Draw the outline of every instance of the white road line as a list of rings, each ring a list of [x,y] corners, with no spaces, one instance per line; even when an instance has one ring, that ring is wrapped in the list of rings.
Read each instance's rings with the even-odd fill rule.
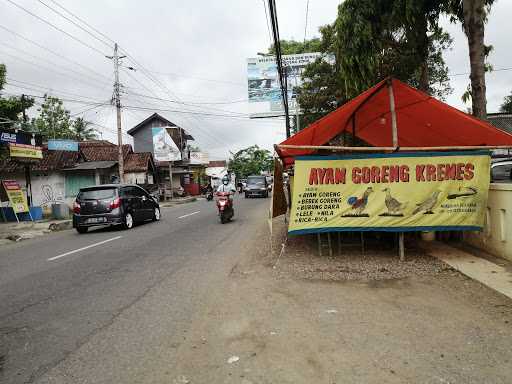
[[[200,212],[201,211],[196,211],[194,212],[180,216],[180,217],[177,218],[180,219],[194,215]]]
[[[108,242],[122,238],[122,236],[117,236],[100,242],[89,245],[78,249],[61,254],[47,259],[47,261],[53,261],[58,259],[78,252],[97,246],[104,244]]]

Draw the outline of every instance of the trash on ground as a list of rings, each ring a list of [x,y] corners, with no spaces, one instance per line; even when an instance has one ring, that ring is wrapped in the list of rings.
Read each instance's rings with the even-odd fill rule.
[[[229,365],[230,364],[234,363],[236,362],[240,360],[241,359],[237,356],[233,356],[229,357],[227,361]]]

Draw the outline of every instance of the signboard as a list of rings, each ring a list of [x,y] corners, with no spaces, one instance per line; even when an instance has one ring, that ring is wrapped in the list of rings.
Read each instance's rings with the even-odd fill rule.
[[[281,108],[281,92],[275,56],[264,56],[260,57],[247,59],[248,73],[248,94],[249,102],[270,102],[274,111],[278,108]],[[286,68],[288,88],[288,99],[290,100],[295,96],[294,92],[294,88],[301,85],[301,75],[306,65],[314,62],[317,58],[322,57],[322,53],[302,53],[304,54],[282,55],[283,64]]]
[[[48,150],[55,150],[70,151],[77,152],[78,150],[78,143],[77,141],[69,140],[48,140]]]
[[[447,152],[381,154],[369,155],[296,157],[289,233],[294,234],[342,231],[390,231],[451,230],[479,230],[483,227],[490,179],[490,161],[489,152]]]
[[[3,180],[2,184],[5,190],[10,203],[15,213],[29,212],[28,204],[25,195],[17,181],[13,180]]]
[[[204,152],[190,152],[190,164],[208,164],[209,162],[209,157],[208,153]]]
[[[22,144],[36,146],[42,146],[42,139],[41,135],[23,131],[19,130],[4,129],[0,129],[0,144],[11,144],[9,143],[18,144]]]
[[[18,157],[27,158],[42,159],[43,157],[42,152],[42,148],[29,145],[9,143],[9,147],[10,153],[10,157]]]
[[[152,128],[152,136],[154,157],[156,161],[174,161],[181,160],[181,153],[177,146],[167,131],[165,127],[158,127],[156,128]]]

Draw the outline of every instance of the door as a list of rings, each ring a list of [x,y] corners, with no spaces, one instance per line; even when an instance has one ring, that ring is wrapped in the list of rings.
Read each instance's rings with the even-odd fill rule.
[[[143,189],[139,187],[133,187],[137,189],[137,193],[140,197],[141,201],[141,208],[143,212],[143,214],[144,220],[151,219],[153,215],[153,205],[150,197],[148,193]]]
[[[134,220],[139,221],[144,220],[144,212],[142,206],[142,200],[140,195],[138,192],[139,188],[130,186],[123,189],[124,198],[127,210],[131,213]]]

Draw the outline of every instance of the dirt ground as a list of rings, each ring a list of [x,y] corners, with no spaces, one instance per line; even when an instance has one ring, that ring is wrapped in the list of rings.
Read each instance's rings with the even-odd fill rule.
[[[234,266],[224,285],[205,306],[192,327],[193,331],[179,347],[180,361],[173,367],[174,383],[392,383],[510,383],[512,375],[512,301],[466,277],[409,245],[406,263],[399,263],[391,241],[380,239],[374,244],[368,243],[363,258],[359,246],[345,243],[342,255],[318,256],[315,238],[291,238],[280,256],[283,222],[274,224],[273,255],[266,230],[257,234],[254,247],[241,250],[240,263]]]

